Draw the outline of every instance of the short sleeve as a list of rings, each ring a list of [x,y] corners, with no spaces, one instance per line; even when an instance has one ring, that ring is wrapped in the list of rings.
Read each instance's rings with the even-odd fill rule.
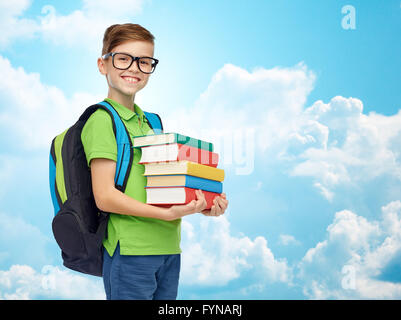
[[[87,159],[88,166],[90,166],[90,161],[95,158],[104,158],[117,161],[117,146],[113,129],[112,119],[106,111],[102,109],[98,109],[91,115],[85,124],[81,133],[81,139]]]

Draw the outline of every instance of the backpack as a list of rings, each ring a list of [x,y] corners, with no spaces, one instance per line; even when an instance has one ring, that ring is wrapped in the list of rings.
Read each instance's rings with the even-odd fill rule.
[[[117,157],[115,181],[115,187],[122,192],[124,192],[133,160],[133,148],[130,136],[123,122],[114,108],[106,100],[87,108],[75,124],[54,138],[51,144],[49,162],[49,177],[51,196],[54,209],[54,217],[52,221],[52,230],[56,241],[60,248],[64,266],[73,270],[87,274],[98,276],[102,276],[103,254],[103,239],[106,235],[109,214],[101,211],[96,207],[92,189],[91,176],[81,139],[81,132],[87,120],[97,109],[101,108],[108,112],[112,120],[114,132],[117,144]],[[156,134],[163,133],[163,128],[161,120],[157,114],[144,112],[147,122]]]

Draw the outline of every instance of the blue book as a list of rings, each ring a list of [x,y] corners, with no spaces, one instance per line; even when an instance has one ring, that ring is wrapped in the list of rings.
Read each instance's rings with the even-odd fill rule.
[[[156,187],[174,187],[178,186],[187,187],[195,189],[199,189],[212,192],[218,193],[222,193],[222,184],[221,182],[188,175],[153,175],[151,176],[147,176],[147,188]]]

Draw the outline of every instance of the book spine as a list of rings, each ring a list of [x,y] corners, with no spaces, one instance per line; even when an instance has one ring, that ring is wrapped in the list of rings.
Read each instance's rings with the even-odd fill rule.
[[[175,142],[181,144],[188,145],[197,148],[202,149],[213,152],[213,144],[205,141],[193,138],[183,135],[176,133],[175,134]]]
[[[147,202],[147,205],[148,204],[161,207],[170,207],[173,205],[183,205],[187,204],[193,200],[197,200],[197,197],[195,191],[197,190],[193,188],[184,187],[186,196],[185,201],[184,203],[162,203],[164,204],[158,203],[153,203]],[[202,192],[205,197],[205,198],[207,205],[205,209],[209,209],[212,207],[214,198],[221,195],[218,193],[216,193],[202,190]],[[149,189],[149,186],[144,188]]]
[[[211,180],[218,181],[220,182],[224,180],[224,170],[222,169],[212,167],[188,161],[187,163],[187,167],[186,174],[193,176]]]
[[[191,146],[178,143],[178,149],[179,149],[177,157],[178,161],[182,160],[186,160],[197,163],[217,168],[219,158],[218,154],[213,152]]]
[[[187,175],[185,179],[185,186],[191,188],[196,189],[200,189],[206,191],[218,193],[222,193],[222,183],[220,182],[202,178]]]

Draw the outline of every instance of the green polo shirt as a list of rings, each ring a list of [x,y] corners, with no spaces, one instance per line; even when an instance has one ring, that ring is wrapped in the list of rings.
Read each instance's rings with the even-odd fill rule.
[[[112,256],[119,241],[120,244],[120,254],[125,255],[152,255],[181,253],[180,245],[181,231],[181,219],[172,221],[110,213],[110,218],[108,224],[108,236],[104,239],[103,244],[108,253]],[[81,137],[88,164],[95,158],[106,158],[117,162],[117,147],[110,115],[104,109],[98,109],[88,119],[82,131]],[[148,124],[143,112],[138,105],[134,104],[135,112],[108,98],[104,100],[111,103],[122,119],[131,137],[139,136],[154,133]],[[125,194],[146,204],[146,193],[145,188],[147,179],[144,175],[144,166],[138,163],[141,157],[141,148],[133,148],[134,154],[132,167],[128,179]]]

